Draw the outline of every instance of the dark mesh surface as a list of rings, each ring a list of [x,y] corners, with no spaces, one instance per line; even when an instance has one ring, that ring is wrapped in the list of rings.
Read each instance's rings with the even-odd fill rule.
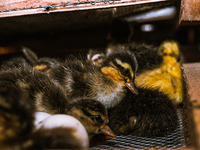
[[[155,137],[151,138],[147,137],[143,137],[129,136],[131,135],[125,136],[117,136],[113,139],[107,141],[103,144],[90,148],[93,149],[104,149],[123,148],[129,148],[127,149],[136,148],[142,149],[145,148],[157,148],[178,149],[186,147],[186,143],[184,135],[182,111],[181,109],[177,110],[179,124],[174,132],[164,137]]]

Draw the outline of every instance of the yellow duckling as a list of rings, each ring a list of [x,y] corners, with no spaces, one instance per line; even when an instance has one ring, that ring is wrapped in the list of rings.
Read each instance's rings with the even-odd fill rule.
[[[152,70],[147,70],[140,74],[136,77],[135,82],[136,86],[139,87],[151,89],[157,89],[165,94],[169,96],[169,97],[173,102],[174,104],[178,104],[182,102],[183,98],[182,93],[183,95],[182,80],[182,76],[181,63],[177,61],[179,56],[180,56],[179,47],[176,41],[164,41],[160,46],[158,50],[158,54],[163,57],[163,62],[156,68]]]

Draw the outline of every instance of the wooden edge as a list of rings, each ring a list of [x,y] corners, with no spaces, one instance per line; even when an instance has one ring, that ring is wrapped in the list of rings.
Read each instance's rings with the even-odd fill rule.
[[[30,9],[20,10],[5,12],[0,12],[0,18],[11,17],[21,16],[25,15],[42,14],[47,14],[59,12],[75,11],[86,10],[95,9],[110,8],[122,6],[139,5],[139,4],[152,3],[159,2],[170,1],[168,0],[152,0],[148,1],[138,1],[134,2],[128,1],[119,1],[121,2],[115,1],[113,4],[97,3],[95,5],[89,4],[81,4],[76,6],[72,5],[63,7],[58,7],[54,8],[49,7],[49,9],[43,8]]]
[[[200,147],[200,85],[200,63],[186,63],[188,64],[183,64],[183,74],[185,85],[186,86],[185,89],[184,93],[186,96],[185,108],[187,112],[185,114],[185,119],[187,119],[187,134],[189,135],[186,135],[188,139],[188,144],[189,142],[190,146],[196,148],[194,149],[199,149]]]

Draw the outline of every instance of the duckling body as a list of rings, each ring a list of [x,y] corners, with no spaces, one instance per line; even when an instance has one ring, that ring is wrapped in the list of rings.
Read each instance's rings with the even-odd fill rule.
[[[176,129],[177,125],[177,118],[176,109],[172,103],[168,96],[162,93],[157,90],[140,88],[138,86],[138,93],[140,94],[134,95],[132,93],[128,93],[127,98],[123,100],[120,104],[113,108],[109,110],[108,109],[109,119],[109,125],[115,134],[120,135],[125,135],[127,134],[137,136],[145,136],[149,137],[154,136],[163,136],[168,134],[172,132]]]
[[[159,47],[144,44],[138,44],[134,43],[130,44],[125,44],[109,45],[106,53],[110,55],[119,49],[124,50],[129,49],[134,52],[138,62],[138,70],[136,74],[136,80],[135,78],[136,87],[138,90],[138,94],[134,95],[128,91],[125,96],[123,100],[112,108],[108,109],[109,119],[109,125],[115,134],[119,135],[128,134],[139,136],[163,136],[170,133],[177,127],[177,123],[176,104],[181,103],[182,91],[182,78],[180,62],[178,62],[179,56],[179,50],[176,42],[172,41],[164,41],[162,45]]]
[[[181,63],[177,61],[180,54],[179,49],[179,48],[177,43],[173,41],[164,41],[159,48],[158,53],[163,59],[162,63],[155,68],[151,70],[147,70],[138,75],[135,81],[137,86],[149,89],[157,89],[167,95],[168,95],[169,99],[171,99],[175,105],[180,104],[183,100],[183,93],[182,76]]]
[[[115,53],[106,57],[106,58],[102,63],[101,67],[97,67],[91,63],[87,63],[84,59],[71,57],[66,59],[68,60],[61,66],[52,70],[51,75],[52,78],[63,86],[66,91],[67,95],[72,98],[79,97],[86,97],[94,99],[99,101],[104,104],[105,108],[111,108],[115,105],[119,103],[126,94],[127,90],[130,89],[135,93],[137,93],[134,87],[134,83],[135,73],[137,69],[137,62],[133,54],[129,51],[118,51]]]
[[[68,99],[62,87],[58,84],[49,78],[47,75],[40,72],[34,70],[32,66],[31,65],[30,67],[28,63],[24,63],[24,67],[16,68],[9,70],[1,71],[0,74],[0,84],[3,85],[9,85],[18,86],[22,88],[24,90],[29,92],[31,96],[32,100],[35,104],[38,112],[39,111],[45,112],[51,114],[63,113],[66,111],[62,108],[68,105]]]
[[[120,44],[113,45],[109,45],[107,49],[107,53],[111,53],[119,49],[125,50],[127,48],[134,52],[135,55],[138,62],[138,68],[136,77],[135,82],[136,86],[139,87],[150,89],[157,89],[161,92],[168,95],[168,96],[173,102],[176,105],[182,102],[183,101],[182,94],[183,96],[182,77],[182,73],[180,59],[179,61],[180,56],[180,52],[179,47],[177,42],[173,41],[163,41],[160,46],[156,46],[143,43]]]
[[[0,138],[0,148],[4,150],[11,150],[34,149],[60,148],[75,149],[83,149],[88,148],[89,144],[88,134],[82,124],[78,120],[73,117],[66,115],[54,115],[42,120],[35,129],[34,122],[35,107],[27,91],[23,91],[20,87],[6,86],[1,86],[0,91],[0,102],[1,100],[0,109],[0,115],[1,113],[0,122],[1,127]]]
[[[18,86],[24,90],[30,92],[31,99],[34,103],[37,111],[43,112],[51,114],[68,114],[78,119],[85,127],[87,131],[89,136],[93,137],[92,136],[99,133],[103,130],[104,132],[104,127],[108,127],[105,125],[108,123],[107,112],[104,106],[99,102],[95,100],[91,99],[90,100],[81,98],[77,99],[70,100],[65,91],[59,84],[50,78],[46,74],[36,71],[31,67],[27,66],[24,68],[18,68],[11,70],[0,72],[0,85],[9,85]],[[95,119],[89,117],[93,117],[95,116],[100,116],[102,122],[95,122]],[[83,113],[82,107],[88,108]],[[108,134],[112,134],[110,129],[110,127],[107,132]],[[88,114],[87,111],[92,111]],[[74,110],[73,112],[72,107]]]

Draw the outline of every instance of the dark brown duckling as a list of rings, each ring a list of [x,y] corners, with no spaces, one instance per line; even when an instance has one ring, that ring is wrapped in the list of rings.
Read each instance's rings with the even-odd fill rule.
[[[91,99],[85,99],[83,98],[71,100],[67,95],[64,89],[60,85],[45,74],[34,70],[33,68],[28,65],[23,68],[16,68],[12,70],[8,70],[0,73],[0,85],[9,85],[18,86],[30,93],[31,98],[35,105],[37,111],[44,112],[51,114],[66,114],[71,115],[78,119],[85,127],[87,131],[89,136],[102,132],[106,134],[113,136],[110,129],[106,125],[108,122],[107,111],[103,105],[99,102],[95,100]],[[100,118],[100,122],[94,118],[97,116],[99,120]],[[104,132],[107,128],[108,130]]]
[[[131,93],[127,94],[127,96],[120,104],[113,108],[109,110],[108,109],[109,119],[109,125],[115,134],[120,135],[125,135],[127,134],[137,136],[145,136],[149,137],[154,136],[164,136],[172,132],[176,129],[178,122],[177,124],[178,116],[177,118],[176,108],[168,97],[168,96],[162,93],[157,90],[140,88],[138,86],[138,95],[134,95]]]
[[[71,116],[63,114],[58,114],[47,118],[37,125],[37,128],[35,128],[34,123],[35,106],[31,99],[28,92],[23,90],[19,87],[6,85],[7,86],[1,86],[0,91],[0,115],[1,113],[0,122],[0,148],[3,149],[17,150],[28,149],[43,149],[52,148],[57,149],[61,148],[70,149],[82,149],[89,148],[89,143],[88,134],[84,126],[75,118]],[[92,129],[87,128],[93,132],[94,130],[93,128],[101,128],[95,130],[95,133],[104,132],[108,135],[114,135],[109,133],[109,130],[104,129],[106,125],[100,125],[105,118],[102,113],[100,118],[95,116],[91,117],[93,112],[88,116],[98,121],[97,126],[91,127]],[[83,116],[82,122],[88,122],[87,117]],[[89,124],[85,123],[85,125],[93,126],[93,124]],[[106,114],[105,108],[102,107],[104,113]],[[73,105],[71,109],[78,108]],[[98,107],[95,107],[97,104],[93,106],[99,111]],[[76,117],[83,114],[77,114],[76,112]],[[70,113],[74,114],[70,108]],[[100,121],[101,117],[103,118],[102,122]],[[85,107],[87,109],[86,112],[89,110]],[[79,111],[78,109],[75,110]],[[83,120],[86,119],[87,121]],[[89,122],[92,123],[92,121]]]
[[[64,64],[56,69],[52,70],[51,75],[52,78],[63,86],[68,96],[72,98],[79,97],[86,97],[94,99],[99,101],[103,103],[106,108],[112,108],[121,101],[126,94],[127,90],[131,90],[135,94],[137,94],[137,90],[135,89],[134,84],[135,75],[137,68],[137,62],[135,58],[134,54],[129,51],[120,51],[120,50],[115,52],[115,53],[111,55],[107,55],[106,59],[102,63],[101,67],[97,67],[90,63],[88,63],[83,59],[70,56]]]

